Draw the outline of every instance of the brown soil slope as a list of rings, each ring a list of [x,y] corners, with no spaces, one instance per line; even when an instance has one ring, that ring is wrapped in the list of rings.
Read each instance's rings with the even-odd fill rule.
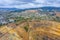
[[[32,40],[60,40],[60,23],[56,22],[48,21],[32,21],[34,22],[29,22],[30,28],[30,30],[29,35],[30,33],[29,39]]]
[[[29,21],[21,23],[17,25],[15,23],[13,26],[13,23],[11,24],[6,25],[1,27],[0,30],[0,40],[60,40],[60,23],[52,21],[46,21],[44,20],[38,21],[34,20],[36,21]],[[26,28],[27,27],[29,28]],[[27,29],[27,30],[26,31],[26,29]]]

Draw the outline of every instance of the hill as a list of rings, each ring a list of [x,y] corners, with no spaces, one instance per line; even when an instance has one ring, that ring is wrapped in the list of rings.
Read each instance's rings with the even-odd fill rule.
[[[49,12],[54,11],[58,11],[59,12],[60,11],[60,7],[54,7],[46,6],[48,7],[44,7],[32,8],[28,8],[24,9],[18,8],[0,8],[0,12],[1,10],[6,11],[16,11],[16,12],[20,11],[31,10],[36,10],[47,11],[51,11]]]
[[[60,8],[58,7],[59,8],[55,7],[40,7],[38,8],[32,8],[24,9],[10,8],[0,8],[0,40],[60,40]]]
[[[60,40],[60,29],[59,31],[60,27],[60,23],[52,21],[40,20],[41,21],[36,20],[32,21],[31,20],[29,21],[25,21],[25,22],[18,24],[20,23],[16,24],[14,23],[10,24],[0,27],[0,32],[1,36],[0,34],[0,40],[5,40],[3,39],[11,40],[9,39],[14,40],[49,40],[47,39],[52,40]]]

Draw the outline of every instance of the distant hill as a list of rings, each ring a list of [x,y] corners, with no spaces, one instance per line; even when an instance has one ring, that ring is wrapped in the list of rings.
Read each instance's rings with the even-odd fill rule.
[[[60,7],[41,7],[37,8],[29,8],[24,10],[36,10],[47,11],[59,11],[60,13]]]
[[[31,10],[36,10],[47,11],[59,11],[60,13],[60,7],[39,7],[37,8],[28,8],[24,9],[16,8],[0,8],[0,12],[1,10],[6,11],[16,11],[16,12],[20,11]]]

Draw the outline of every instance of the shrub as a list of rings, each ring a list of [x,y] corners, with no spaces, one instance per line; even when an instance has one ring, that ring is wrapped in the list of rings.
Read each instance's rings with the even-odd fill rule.
[[[25,26],[24,28],[26,31],[27,33],[28,31],[28,26]]]

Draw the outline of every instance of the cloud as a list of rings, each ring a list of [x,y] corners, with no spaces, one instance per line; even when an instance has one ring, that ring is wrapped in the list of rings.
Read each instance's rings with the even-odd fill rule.
[[[31,8],[36,7],[49,6],[60,7],[60,0],[0,0],[0,7],[4,7],[2,8],[6,7],[5,8],[9,7],[10,8],[15,8],[13,7],[18,8]]]
[[[29,2],[34,2],[36,0],[18,0],[18,1],[27,2],[31,3]],[[17,1],[17,0],[16,0],[16,1]]]

